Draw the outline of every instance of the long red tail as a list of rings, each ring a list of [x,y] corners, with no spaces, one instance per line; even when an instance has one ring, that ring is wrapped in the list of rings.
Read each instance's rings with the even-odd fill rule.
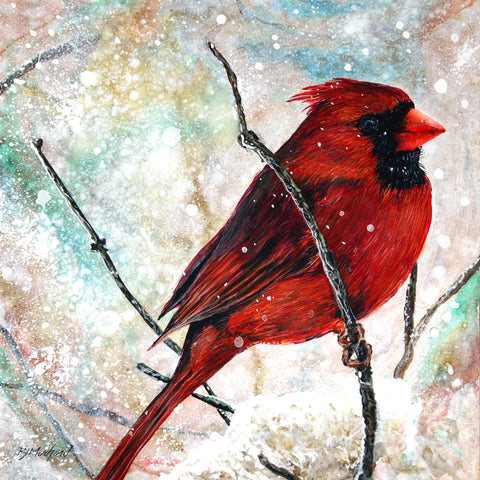
[[[200,330],[194,323],[189,329],[184,347],[184,351],[175,372],[170,381],[160,393],[156,396],[133,426],[123,438],[108,461],[97,476],[97,480],[120,480],[124,478],[133,462],[141,450],[149,441],[163,422],[167,419],[177,405],[186,398],[231,359],[240,349],[236,348],[232,338],[226,338],[225,332],[220,331],[213,327],[204,325]]]

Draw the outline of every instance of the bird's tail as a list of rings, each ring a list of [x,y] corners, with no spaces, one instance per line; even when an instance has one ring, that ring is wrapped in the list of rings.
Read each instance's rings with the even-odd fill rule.
[[[105,465],[97,476],[97,480],[120,480],[124,478],[133,462],[141,450],[149,441],[163,422],[167,419],[177,405],[190,395],[194,390],[205,382],[236,354],[240,350],[234,346],[233,339],[226,338],[225,331],[221,332],[212,326],[203,326],[203,328],[197,328],[197,324],[191,324],[184,346],[184,352],[170,381],[148,406],[134,425],[123,438]]]

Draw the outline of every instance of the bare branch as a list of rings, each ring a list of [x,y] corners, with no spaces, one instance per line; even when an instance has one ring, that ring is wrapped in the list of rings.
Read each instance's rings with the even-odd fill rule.
[[[95,477],[90,471],[76,451],[75,447],[68,437],[66,432],[63,427],[50,410],[42,390],[36,383],[32,375],[25,362],[16,342],[7,328],[0,324],[0,330],[19,365],[27,380],[27,384],[33,396],[38,403],[47,419],[53,426],[59,436],[71,451],[75,459],[82,469],[90,478],[94,479]]]
[[[34,151],[40,163],[50,177],[70,208],[90,237],[91,241],[91,250],[98,252],[101,256],[110,274],[118,287],[123,294],[157,336],[161,336],[162,330],[127,287],[121,277],[106,247],[106,240],[99,236],[53,167],[43,153],[42,148],[43,142],[40,138],[31,142],[31,147]],[[165,338],[163,342],[178,355],[181,355],[182,349],[178,344],[169,338]],[[218,408],[217,411],[228,426],[231,422],[226,413],[226,409]],[[203,386],[210,396],[215,396],[213,390],[206,382]]]
[[[259,460],[262,465],[273,473],[279,476],[288,480],[301,480],[287,470],[281,467],[279,467],[271,463],[263,454],[259,454],[258,456]]]
[[[334,256],[329,250],[325,240],[311,211],[302,194],[301,189],[297,186],[285,167],[278,160],[272,152],[262,143],[254,132],[248,130],[236,76],[225,57],[218,51],[212,42],[207,42],[208,47],[213,54],[222,64],[226,72],[235,99],[240,131],[239,141],[244,148],[252,150],[273,169],[292,198],[297,208],[302,215],[316,243],[322,265],[339,309],[345,328],[345,334],[339,337],[339,341],[344,349],[343,360],[345,364],[356,368],[356,372],[359,379],[365,425],[364,451],[358,478],[363,479],[371,477],[374,467],[373,447],[375,441],[376,419],[376,405],[373,388],[372,371],[370,366],[371,348],[365,341],[363,328],[358,324],[348,300],[348,294],[336,264]]]
[[[193,392],[192,395],[193,397],[202,401],[216,408],[217,409],[225,411],[223,412],[235,413],[235,410],[227,403],[223,401],[215,396],[207,396],[203,395]],[[166,376],[161,374],[155,370],[143,363],[137,363],[137,369],[154,379],[166,383],[170,382],[170,378]]]
[[[101,37],[98,33],[92,35],[88,35],[76,37],[71,40],[38,54],[29,61],[12,73],[7,76],[4,80],[0,82],[0,95],[4,93],[14,82],[35,68],[37,64],[65,56],[82,47],[96,43]]]
[[[405,373],[413,359],[414,349],[420,337],[425,330],[429,322],[439,307],[461,290],[461,289],[480,267],[480,255],[471,266],[464,271],[441,297],[431,306],[420,320],[415,328],[408,337],[405,338],[405,350],[402,358],[396,367],[394,373],[394,378],[404,378]]]

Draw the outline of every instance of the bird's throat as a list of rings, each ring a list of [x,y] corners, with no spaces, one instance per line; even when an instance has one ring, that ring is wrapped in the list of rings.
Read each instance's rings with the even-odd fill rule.
[[[377,156],[377,164],[375,170],[378,179],[384,188],[388,188],[394,190],[407,190],[427,183],[426,174],[420,162],[421,147],[412,150],[386,154]]]

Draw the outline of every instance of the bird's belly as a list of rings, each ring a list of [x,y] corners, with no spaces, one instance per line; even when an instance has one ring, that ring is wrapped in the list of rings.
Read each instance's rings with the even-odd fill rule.
[[[339,198],[338,202],[331,202],[328,214],[324,211],[321,218],[326,219],[318,225],[325,237],[330,250],[334,255],[348,292],[350,302],[357,318],[362,318],[380,306],[393,296],[407,278],[423,247],[431,220],[431,203],[429,191],[412,192],[400,202],[397,197],[387,197],[374,208],[359,208],[358,203]],[[268,338],[270,343],[298,343],[341,329],[342,323],[327,280],[315,249],[309,249],[311,257],[308,268],[271,284],[257,297],[233,314],[229,321],[232,336],[248,337],[250,344],[261,342]],[[310,243],[310,232],[306,231],[305,235]]]

